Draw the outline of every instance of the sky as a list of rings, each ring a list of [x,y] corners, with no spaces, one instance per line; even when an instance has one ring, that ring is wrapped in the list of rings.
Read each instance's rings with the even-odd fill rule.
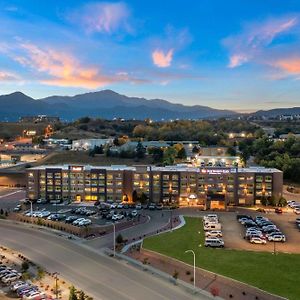
[[[263,109],[300,106],[300,0],[165,0],[98,1],[50,0],[0,1],[0,94],[7,94],[16,91],[21,91],[34,98],[41,98],[52,95],[72,95],[105,89],[110,89],[125,95],[143,97],[150,99],[158,98],[188,105],[205,105],[216,108],[247,112]]]

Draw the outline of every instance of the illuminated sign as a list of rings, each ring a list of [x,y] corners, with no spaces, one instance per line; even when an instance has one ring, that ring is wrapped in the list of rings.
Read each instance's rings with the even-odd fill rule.
[[[213,175],[226,174],[230,173],[230,170],[228,169],[201,169],[201,173],[206,174]]]
[[[78,172],[83,171],[83,167],[81,166],[72,166],[71,169],[71,171]]]

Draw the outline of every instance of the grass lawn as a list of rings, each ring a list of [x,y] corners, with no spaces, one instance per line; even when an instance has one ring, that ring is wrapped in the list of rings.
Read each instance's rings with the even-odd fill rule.
[[[201,218],[185,217],[186,225],[175,231],[155,236],[145,239],[143,245],[144,248],[170,256],[187,263],[192,264],[192,255],[183,253],[188,249],[193,249],[196,254],[196,264],[200,267],[216,273],[230,277],[249,284],[278,295],[283,296],[291,300],[300,300],[300,254],[287,254],[279,253],[275,255],[265,252],[257,252],[233,250],[221,249],[212,249],[198,246],[199,244],[204,245],[204,234]]]

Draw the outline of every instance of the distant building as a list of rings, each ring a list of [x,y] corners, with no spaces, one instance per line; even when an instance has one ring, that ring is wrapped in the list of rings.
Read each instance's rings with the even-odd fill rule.
[[[35,116],[26,116],[20,117],[19,122],[26,123],[55,123],[60,121],[60,118],[55,116],[39,115]]]
[[[283,141],[285,141],[290,137],[294,137],[298,139],[299,138],[300,140],[300,134],[289,133],[287,134],[283,134],[279,135],[279,139]]]
[[[91,150],[96,146],[104,146],[108,144],[112,144],[113,143],[113,139],[112,138],[109,138],[105,139],[84,139],[76,140],[72,141],[72,145],[71,149],[75,151],[86,151]]]

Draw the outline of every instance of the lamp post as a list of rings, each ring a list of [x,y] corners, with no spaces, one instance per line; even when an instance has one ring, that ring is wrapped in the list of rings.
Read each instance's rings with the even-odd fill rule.
[[[30,201],[30,211],[31,223],[33,223],[33,201],[32,200],[28,200]]]
[[[116,231],[115,224],[113,223],[110,224],[113,226],[113,255],[115,258],[116,248]]]
[[[55,291],[56,299],[58,299],[58,282],[57,284],[58,280],[58,277],[59,273],[57,272],[54,273],[55,277]]]
[[[185,253],[191,253],[193,254],[193,258],[194,266],[193,265],[194,276],[193,280],[194,288],[196,287],[196,283],[195,285],[196,280],[195,275],[196,277],[196,263],[195,252],[192,250],[186,250]]]

